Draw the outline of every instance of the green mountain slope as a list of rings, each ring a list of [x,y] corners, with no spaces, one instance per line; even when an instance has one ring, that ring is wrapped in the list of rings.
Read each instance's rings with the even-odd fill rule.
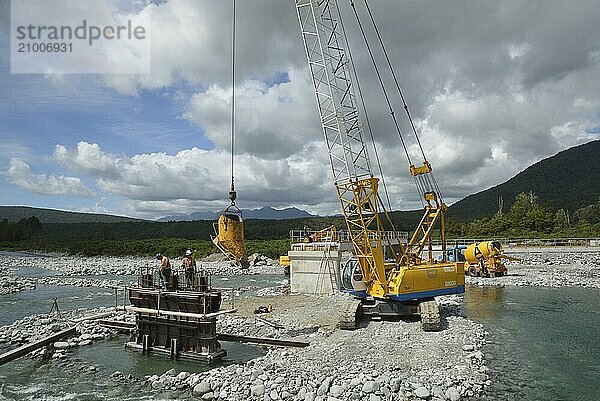
[[[538,196],[538,202],[549,204],[554,209],[562,208],[571,212],[588,205],[596,203],[600,194],[600,139],[562,151],[555,155],[534,164],[504,183],[475,194],[470,195],[450,206],[448,216],[462,220],[471,220],[477,218],[493,216],[498,210],[499,198],[502,197],[504,202],[504,211],[508,210],[519,193],[531,191]]]
[[[16,222],[23,218],[27,218],[31,216],[36,216],[41,223],[92,223],[90,222],[104,223],[125,222],[138,221],[135,219],[125,217],[101,214],[82,213],[63,211],[59,210],[19,206],[0,206],[0,220],[6,219],[10,222]]]
[[[74,223],[46,223],[42,225],[41,231],[34,236],[35,239],[60,240],[96,240],[101,239],[134,240],[165,238],[210,239],[210,235],[214,233],[213,220],[197,220],[195,221],[175,221],[167,222],[145,221],[137,221],[106,223],[94,223],[90,222]],[[275,239],[288,238],[290,230],[297,230],[307,227],[314,229],[321,229],[334,225],[340,229],[345,229],[345,224],[341,216],[334,216],[330,217],[316,217],[278,220],[270,219],[250,219],[244,220],[245,239]],[[390,216],[397,230],[402,231],[412,231],[420,219],[421,211],[411,211],[407,212],[391,212]]]

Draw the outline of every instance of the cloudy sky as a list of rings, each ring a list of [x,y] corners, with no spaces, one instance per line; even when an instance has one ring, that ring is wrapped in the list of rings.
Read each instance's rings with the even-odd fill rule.
[[[231,0],[174,0],[161,2],[119,1],[92,2],[82,13],[150,19],[151,73],[123,74],[108,64],[105,74],[61,74],[49,69],[45,74],[10,74],[10,1],[0,0],[0,203],[108,213],[147,218],[205,210],[216,211],[227,205],[231,92]],[[448,204],[467,195],[501,183],[533,163],[569,147],[600,138],[600,25],[597,20],[599,0],[562,1],[508,0],[501,1],[381,0],[369,2],[408,102],[426,152]],[[293,0],[238,0],[236,83],[236,177],[239,206],[245,208],[294,206],[319,214],[338,213],[339,207],[333,186]],[[406,161],[347,1],[340,2],[394,210],[420,207],[419,197],[409,178]],[[356,1],[361,13],[363,0]]]

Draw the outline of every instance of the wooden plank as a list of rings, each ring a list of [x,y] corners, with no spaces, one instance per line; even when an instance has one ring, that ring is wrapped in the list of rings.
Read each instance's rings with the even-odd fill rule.
[[[70,322],[77,323],[88,320],[94,320],[109,316],[115,313],[115,311],[108,311],[110,312],[105,312],[97,314],[86,316],[76,319],[70,320],[72,321]]]
[[[129,322],[118,321],[108,320],[99,320],[98,323],[100,326],[110,328],[121,330],[125,330],[129,331],[135,329],[135,323]]]
[[[273,345],[277,346],[292,347],[306,347],[311,344],[308,342],[296,340],[290,340],[278,339],[262,337],[256,337],[237,335],[218,333],[216,338],[223,341],[242,342],[247,342],[251,343]]]
[[[255,319],[261,322],[277,329],[284,329],[284,326],[281,325],[274,322],[269,321],[268,319],[259,317],[260,316],[254,315]]]
[[[0,355],[0,365],[11,361],[27,354],[32,351],[36,350],[42,347],[53,343],[58,340],[76,333],[76,327],[72,327],[62,331],[45,338],[29,344],[26,344],[18,348]]]
[[[121,305],[118,309],[153,315],[163,315],[170,316],[189,317],[194,318],[205,319],[218,316],[222,314],[231,313],[237,312],[237,308],[222,310],[216,312],[204,314],[199,314],[183,312],[163,310],[152,309],[146,308],[141,308],[128,305],[123,308]]]

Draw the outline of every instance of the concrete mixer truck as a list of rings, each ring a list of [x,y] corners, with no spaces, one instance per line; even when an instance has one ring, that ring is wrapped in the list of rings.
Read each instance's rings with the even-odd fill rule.
[[[503,260],[509,260],[520,261],[520,258],[508,256],[503,254],[503,249],[499,241],[484,241],[471,244],[464,249],[465,267],[465,273],[471,276],[491,277],[502,276],[508,272]]]

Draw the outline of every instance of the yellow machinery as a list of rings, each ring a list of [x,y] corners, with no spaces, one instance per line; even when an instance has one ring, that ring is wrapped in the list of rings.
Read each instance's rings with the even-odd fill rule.
[[[215,229],[215,235],[212,240],[219,250],[227,256],[233,261],[243,267],[247,267],[248,263],[245,246],[244,235],[244,231],[242,215],[240,210],[232,211],[228,207],[219,217]]]
[[[234,168],[235,110],[235,30],[236,26],[235,21],[235,3],[234,1],[232,32],[232,64],[231,68],[232,76],[232,96],[231,119],[231,182],[229,193],[230,205],[222,212],[214,226],[215,236],[212,237],[212,241],[219,250],[233,262],[239,266],[246,268],[248,264],[245,245],[242,212],[235,204],[237,195],[234,184]]]
[[[472,276],[493,277],[506,275],[507,269],[502,260],[513,260],[520,261],[521,259],[509,256],[503,254],[503,250],[499,241],[485,241],[471,244],[465,249],[464,254],[467,263],[465,265],[465,272]]]
[[[308,243],[313,242],[328,242],[337,241],[337,232],[335,226],[331,226],[324,229],[315,232],[305,237],[303,241]]]
[[[386,230],[396,231],[379,195],[380,179],[374,176],[366,145],[363,139],[363,125],[360,118],[360,88],[357,97],[351,80],[355,74],[347,47],[347,40],[336,0],[295,0],[304,43],[336,189],[356,257],[348,265],[353,270],[350,274],[352,286],[345,289],[360,299],[356,302],[349,302],[342,313],[340,328],[354,329],[359,314],[385,316],[420,314],[423,330],[440,330],[439,310],[434,297],[440,295],[464,293],[464,262],[446,260],[445,229],[445,213],[447,208],[442,199],[430,165],[425,156],[414,125],[389,60],[388,64],[397,86],[398,92],[423,158],[423,164],[417,167],[412,161],[390,101],[357,12],[355,15],[382,87],[393,120],[408,160],[409,170],[423,199],[424,211],[422,219],[407,244],[403,245],[399,238],[391,238],[385,234]],[[433,236],[442,241],[442,260],[433,260]]]
[[[291,266],[290,257],[286,255],[282,255],[279,259],[279,265],[283,267],[284,269],[284,273],[286,276],[290,276],[290,270]]]

